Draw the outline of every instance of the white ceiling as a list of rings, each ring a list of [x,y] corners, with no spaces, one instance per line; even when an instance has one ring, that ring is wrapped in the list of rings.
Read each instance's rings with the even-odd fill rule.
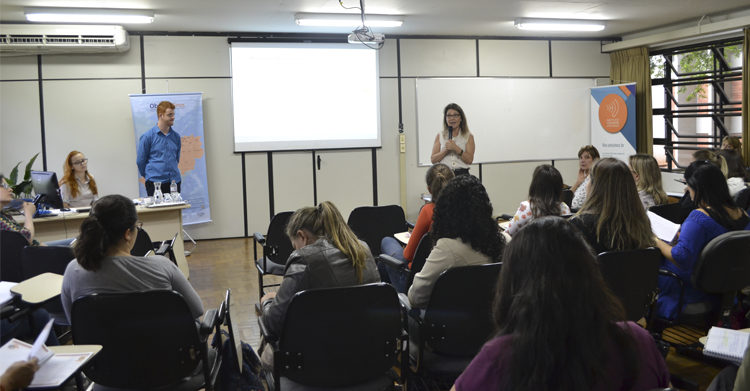
[[[680,23],[697,23],[702,15],[714,16],[713,20],[732,12],[750,9],[750,0],[568,0],[554,1],[532,0],[518,1],[508,0],[367,0],[366,13],[402,15],[405,23],[399,28],[377,28],[373,31],[390,35],[435,35],[583,37],[617,37]],[[294,23],[294,14],[299,12],[322,13],[352,12],[343,10],[337,0],[81,0],[74,1],[49,0],[0,0],[0,22],[24,21],[23,6],[122,8],[150,9],[155,11],[155,22],[148,25],[124,25],[128,31],[176,31],[223,32],[348,33],[352,28],[300,27]],[[595,19],[607,21],[607,27],[603,32],[587,33],[545,33],[519,31],[513,27],[513,20],[518,17]],[[359,0],[343,0],[345,7],[359,6]]]

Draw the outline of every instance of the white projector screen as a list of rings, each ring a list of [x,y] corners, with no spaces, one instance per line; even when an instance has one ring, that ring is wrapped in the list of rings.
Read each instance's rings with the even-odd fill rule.
[[[442,129],[443,109],[448,103],[456,103],[464,110],[470,129],[475,139],[476,149],[473,163],[483,163],[577,159],[578,148],[591,143],[590,119],[590,88],[595,86],[595,79],[586,78],[417,78],[415,84],[417,101],[418,157],[420,166],[429,166],[431,162],[431,153],[436,136]]]
[[[335,149],[381,147],[378,62],[377,51],[363,45],[319,43],[231,43],[231,62],[235,152]]]

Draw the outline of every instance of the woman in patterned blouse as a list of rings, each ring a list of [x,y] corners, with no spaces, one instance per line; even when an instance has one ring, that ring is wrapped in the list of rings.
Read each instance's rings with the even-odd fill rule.
[[[39,242],[33,239],[34,235],[34,229],[32,216],[36,213],[36,207],[32,203],[24,202],[22,206],[25,215],[26,217],[23,226],[16,222],[14,218],[4,210],[0,211],[0,230],[5,230],[19,232],[28,240],[31,245],[39,245]],[[0,209],[3,209],[13,201],[12,192],[4,176],[0,173]]]
[[[529,190],[529,199],[522,202],[518,210],[505,231],[512,236],[522,227],[534,218],[546,216],[559,216],[571,213],[568,205],[561,201],[563,189],[563,181],[560,172],[554,167],[550,165],[540,165],[534,171],[531,184]]]

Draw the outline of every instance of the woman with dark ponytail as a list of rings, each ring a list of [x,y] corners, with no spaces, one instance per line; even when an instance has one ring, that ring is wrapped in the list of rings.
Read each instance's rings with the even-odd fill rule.
[[[89,215],[82,223],[79,237],[73,248],[76,259],[70,262],[65,272],[61,297],[64,309],[69,320],[71,320],[71,310],[73,301],[82,296],[93,293],[133,292],[154,289],[166,289],[176,291],[184,297],[194,317],[199,318],[204,311],[201,299],[176,265],[166,258],[157,256],[147,258],[131,256],[130,252],[135,243],[140,226],[134,204],[129,198],[119,195],[110,195],[102,198],[94,204]]]
[[[404,262],[407,262],[410,269],[417,248],[420,240],[425,233],[429,232],[432,226],[434,208],[441,190],[446,186],[448,182],[455,177],[454,172],[445,164],[439,163],[430,167],[426,174],[425,180],[427,185],[427,189],[431,195],[431,202],[424,205],[421,209],[416,223],[411,235],[409,242],[405,248],[402,248],[398,241],[392,237],[386,237],[382,239],[381,246],[382,253],[389,255]],[[406,282],[407,276],[402,270],[389,267],[383,263],[379,263],[378,267],[380,275],[382,281],[390,283],[399,293],[407,293],[406,288]]]
[[[260,300],[263,313],[262,321],[267,329],[276,335],[280,332],[286,310],[293,296],[302,290],[352,286],[380,282],[373,256],[365,243],[357,239],[333,203],[326,201],[315,207],[305,207],[297,210],[290,218],[286,227],[286,233],[295,249],[286,263],[285,274],[277,292],[268,293]],[[262,343],[259,351],[264,369],[273,371],[273,349],[266,349],[266,344]]]

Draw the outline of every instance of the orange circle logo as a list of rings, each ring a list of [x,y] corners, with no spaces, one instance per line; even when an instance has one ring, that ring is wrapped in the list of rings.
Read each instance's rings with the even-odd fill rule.
[[[618,133],[624,126],[628,117],[626,104],[622,97],[616,94],[608,94],[602,101],[599,108],[599,120],[601,125],[604,130],[610,133]]]

